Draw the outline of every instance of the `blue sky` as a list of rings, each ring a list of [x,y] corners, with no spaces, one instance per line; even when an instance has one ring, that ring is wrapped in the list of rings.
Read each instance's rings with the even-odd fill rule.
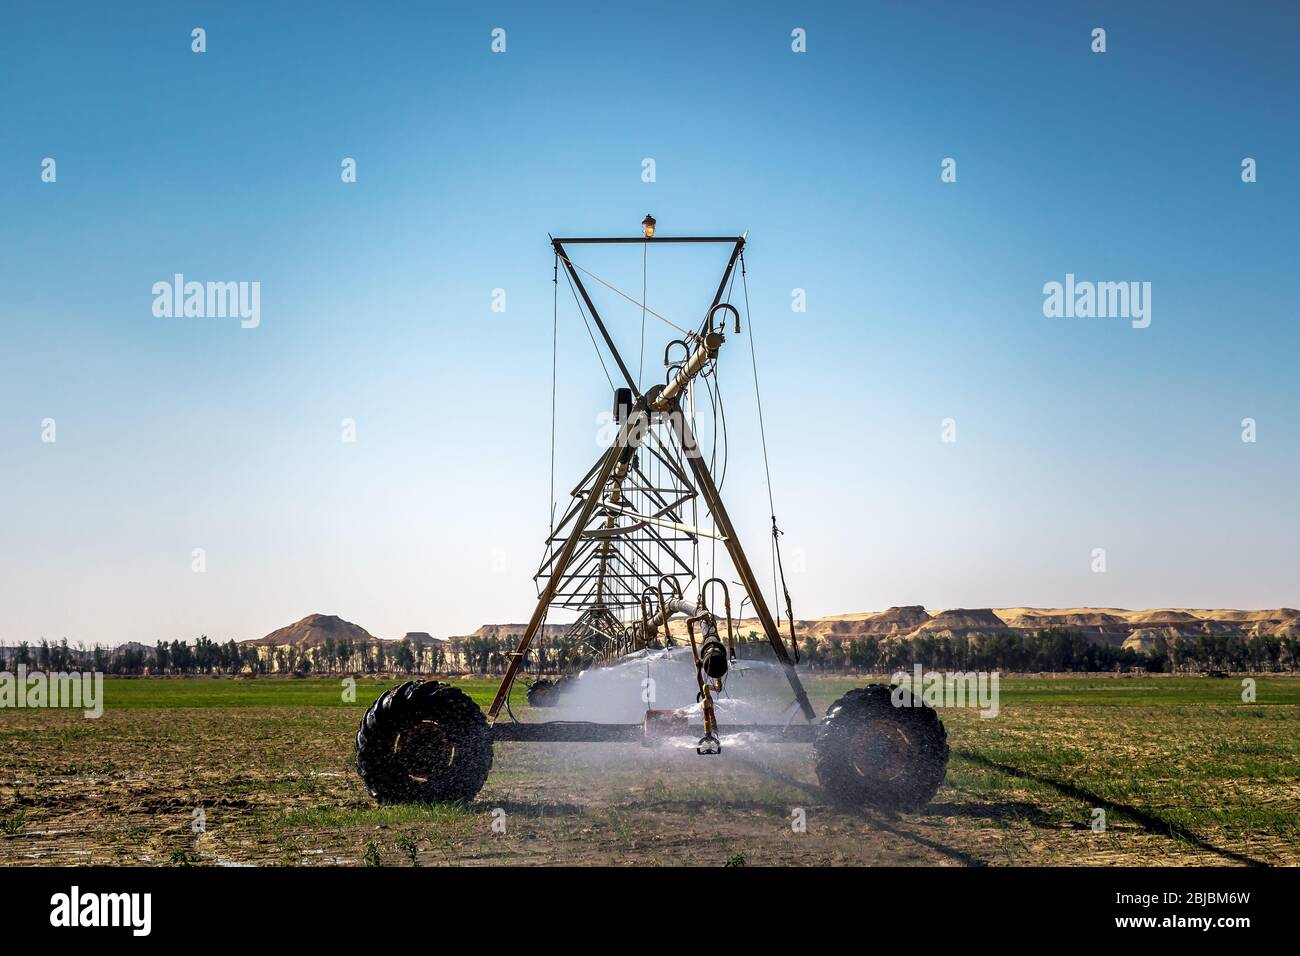
[[[1300,404],[1296,389],[1300,14],[1287,4],[856,4],[652,5],[409,5],[317,4],[291,11],[230,3],[39,6],[13,3],[0,16],[0,641],[255,637],[312,611],[341,614],[378,634],[467,632],[482,623],[525,620],[546,527],[550,445],[551,255],[546,235],[633,233],[648,210],[666,234],[749,232],[749,283],[779,517],[803,569],[790,578],[799,617],[912,603],[939,606],[1295,606]],[[608,385],[562,284],[557,485],[567,489],[595,458],[596,415],[609,406]],[[723,351],[732,455],[725,493],[765,577],[767,513],[744,335]],[[151,286],[180,272],[190,279],[261,282],[261,324],[153,316]],[[1043,317],[1043,284],[1070,274],[1096,281],[1150,281],[1153,322]],[[723,261],[651,249],[648,302],[670,318],[700,311]],[[592,269],[634,293],[641,282],[639,248],[592,259]],[[640,340],[639,312],[611,302],[610,325],[631,354]],[[661,352],[665,328],[651,322],[649,358]],[[357,159],[357,183],[340,182],[342,158]],[[207,53],[190,52],[193,27],[207,29]],[[489,51],[492,28],[506,29],[507,53]],[[957,183],[939,181],[944,157],[957,159]],[[1242,158],[1257,159],[1258,182],[1241,182]],[[807,290],[807,312],[791,312],[791,289]],[[807,53],[790,51],[793,28],[807,30]],[[1089,50],[1096,26],[1107,29],[1107,53]],[[42,158],[57,160],[57,182],[41,182]],[[507,290],[507,312],[490,311],[492,289]],[[340,441],[342,419],[357,421],[357,442]],[[1244,417],[1257,420],[1258,441],[1240,440]],[[1092,549],[1106,548],[1107,572],[1092,572]],[[206,550],[207,572],[192,573],[192,549]],[[943,419],[956,420],[957,442],[940,441]],[[656,160],[656,182],[642,182],[642,158]],[[57,442],[42,442],[43,419],[56,420]]]

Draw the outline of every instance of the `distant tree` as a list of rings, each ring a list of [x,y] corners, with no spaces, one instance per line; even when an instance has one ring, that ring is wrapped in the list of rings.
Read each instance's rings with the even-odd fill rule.
[[[1283,636],[1280,641],[1282,651],[1281,659],[1285,661],[1289,670],[1294,673],[1300,661],[1300,638],[1289,636]]]
[[[848,663],[854,670],[869,672],[876,668],[880,657],[880,648],[878,640],[873,637],[868,636],[848,642]]]
[[[1252,669],[1263,671],[1272,671],[1278,669],[1282,654],[1282,648],[1281,641],[1274,635],[1254,635],[1246,641],[1247,653],[1247,658]]]
[[[816,639],[810,635],[804,639],[801,651],[801,663],[811,669],[818,669],[821,663],[821,654]]]

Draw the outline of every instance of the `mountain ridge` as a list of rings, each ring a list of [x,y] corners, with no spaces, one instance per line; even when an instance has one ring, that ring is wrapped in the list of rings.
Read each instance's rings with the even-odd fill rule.
[[[1071,630],[1106,644],[1149,650],[1162,641],[1205,634],[1238,634],[1247,638],[1254,636],[1300,637],[1300,610],[1288,607],[1255,610],[1166,608],[1140,609],[1073,607],[944,608],[931,611],[920,605],[906,605],[871,611],[794,620],[795,637],[829,643],[865,638],[912,640],[924,637],[958,639],[1003,632],[1034,633],[1047,630]],[[261,647],[319,647],[329,639],[357,644],[409,642],[422,647],[477,638],[498,639],[519,637],[527,627],[524,623],[484,624],[469,634],[438,637],[426,631],[409,631],[401,638],[382,638],[337,616],[315,613],[261,637],[238,642]],[[762,633],[757,618],[746,618],[733,622],[739,634]],[[562,636],[568,625],[547,624],[543,634],[549,638]],[[685,621],[672,622],[673,634],[685,636]],[[782,635],[788,634],[789,624],[782,622]]]

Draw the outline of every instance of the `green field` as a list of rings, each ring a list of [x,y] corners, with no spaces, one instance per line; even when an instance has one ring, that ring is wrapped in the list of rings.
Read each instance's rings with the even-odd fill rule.
[[[806,745],[730,747],[717,759],[623,745],[498,744],[493,772],[478,800],[464,808],[375,807],[351,769],[352,739],[362,710],[395,680],[358,679],[354,702],[345,702],[339,679],[110,679],[105,682],[105,715],[96,721],[65,711],[0,710],[0,863],[285,863],[289,864],[600,863],[718,864],[728,860],[788,864],[1300,864],[1300,678],[1260,677],[1254,703],[1243,703],[1241,678],[1061,676],[1004,678],[998,717],[984,720],[973,710],[943,709],[953,754],[946,783],[925,812],[900,816],[835,810],[821,796]],[[807,684],[819,708],[870,678],[814,677]],[[483,707],[497,689],[495,680],[457,681]],[[787,818],[794,807],[807,813],[808,831],[792,835]],[[522,685],[515,691],[516,711],[522,719],[543,719],[523,706]],[[493,831],[494,813],[510,817],[508,833]],[[1106,815],[1104,831],[1092,828],[1098,809]],[[196,832],[191,818],[201,810],[205,825]]]
[[[359,678],[355,680],[354,701],[344,700],[344,679],[218,678],[110,678],[105,681],[105,708],[169,708],[354,707],[364,710],[379,694],[401,682],[396,678]],[[451,681],[486,709],[500,684],[496,679],[468,678]],[[516,684],[511,700],[513,708],[523,703],[526,684],[522,680]]]
[[[367,707],[380,693],[399,682],[396,678],[357,678],[354,703],[344,701],[342,679],[216,678],[108,678],[104,705],[109,708],[207,707]],[[1120,676],[1112,677],[1062,677],[1011,677],[1000,680],[1000,699],[1003,707],[1103,707],[1212,705],[1241,703],[1241,678]],[[1300,705],[1300,680],[1289,677],[1256,677],[1257,707]],[[816,677],[809,681],[809,690],[814,699],[826,704],[851,687],[887,677]],[[470,678],[450,680],[486,708],[500,683],[497,679]],[[526,679],[519,679],[512,694],[512,706],[522,706]]]

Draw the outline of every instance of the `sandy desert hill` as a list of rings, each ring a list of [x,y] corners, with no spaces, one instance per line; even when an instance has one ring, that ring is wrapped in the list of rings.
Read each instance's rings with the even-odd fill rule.
[[[889,607],[883,611],[843,614],[795,621],[795,634],[801,642],[810,637],[827,644],[864,638],[911,640],[924,637],[959,639],[1006,632],[1033,634],[1052,629],[1078,632],[1098,642],[1148,651],[1164,642],[1201,635],[1300,637],[1300,609],[1284,608],[1259,610],[1163,608],[1155,609],[1014,607],[1010,608],[952,608],[930,611],[919,605]],[[337,644],[346,640],[357,646],[408,640],[418,648],[448,641],[463,642],[473,637],[516,639],[525,629],[524,623],[483,625],[471,634],[445,638],[424,632],[408,632],[403,638],[379,639],[362,627],[332,615],[313,614],[248,643],[265,648],[316,648],[330,638]],[[757,618],[745,618],[735,623],[739,634],[762,633]],[[545,637],[558,638],[565,632],[564,624],[546,624]],[[685,637],[685,622],[679,619],[672,623],[673,634]],[[782,634],[788,633],[788,624],[782,623]]]
[[[934,637],[969,638],[982,633],[1016,632],[1033,633],[1051,629],[1077,631],[1099,642],[1148,651],[1162,639],[1187,638],[1202,634],[1291,637],[1300,636],[1300,610],[1289,608],[1258,610],[1165,608],[1137,610],[1114,608],[950,608],[931,612],[919,606],[903,606],[876,612],[865,612],[794,621],[796,635],[801,641],[810,636],[820,643],[850,640],[864,637],[913,639],[926,635]],[[757,619],[749,618],[737,623],[741,633],[761,632]],[[674,633],[685,633],[684,623],[674,622]]]

